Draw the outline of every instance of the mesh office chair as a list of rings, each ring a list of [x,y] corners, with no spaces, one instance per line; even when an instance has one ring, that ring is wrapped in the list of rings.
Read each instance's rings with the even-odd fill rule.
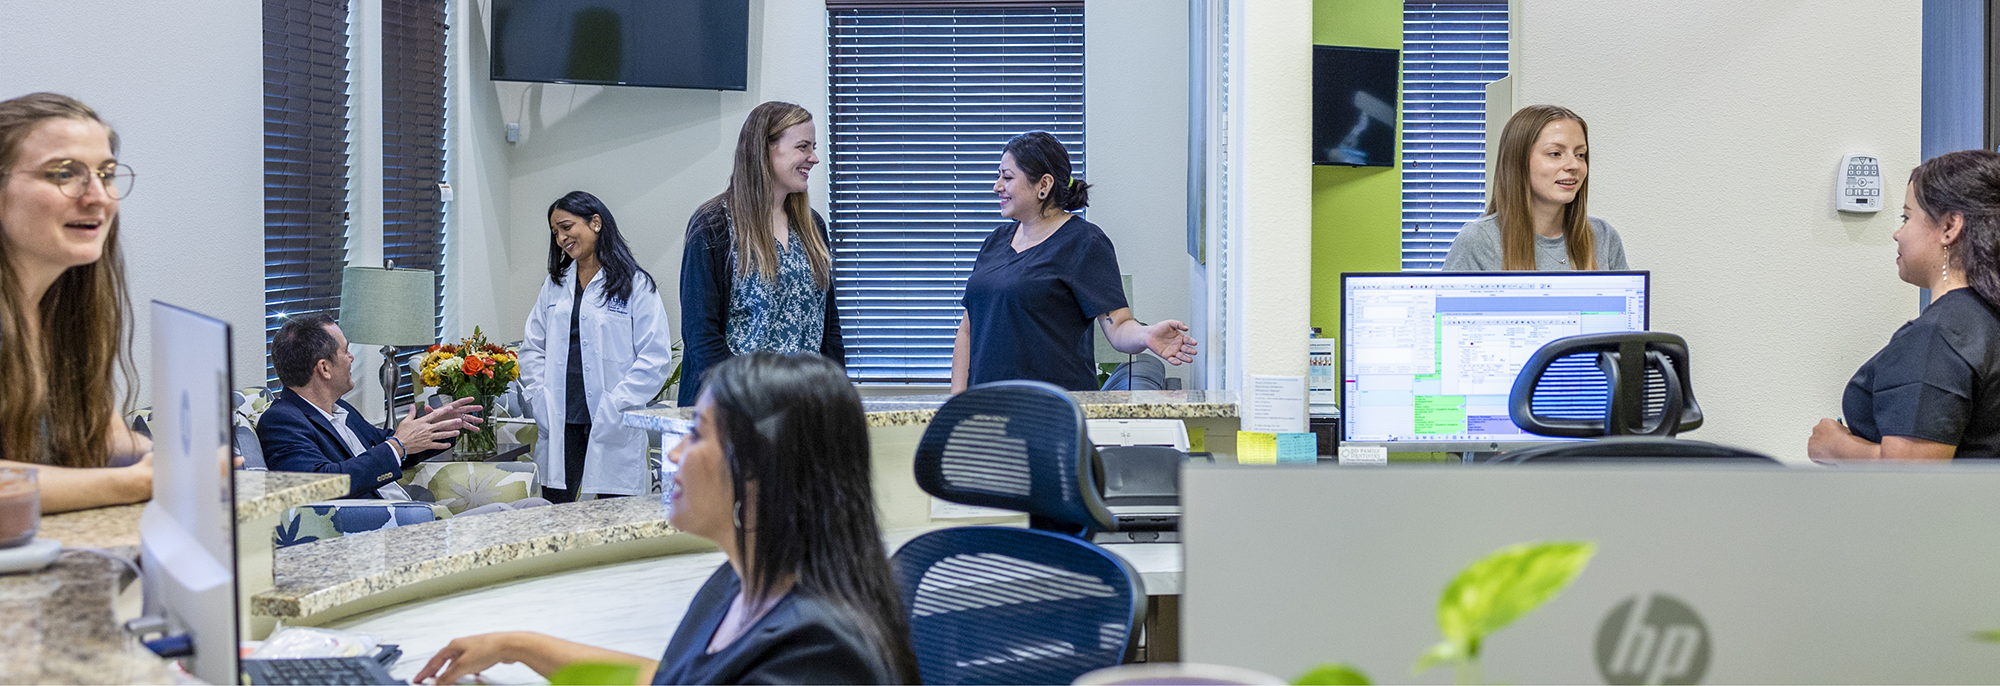
[[[1515,463],[1536,461],[1619,462],[1700,459],[1747,460],[1778,463],[1774,458],[1750,451],[1698,441],[1673,438],[1676,434],[1698,428],[1704,420],[1692,389],[1688,350],[1684,339],[1674,334],[1654,332],[1622,332],[1573,336],[1553,340],[1536,351],[1518,374],[1509,394],[1509,416],[1521,429],[1540,435],[1570,437],[1601,437],[1597,441],[1546,445],[1506,452],[1491,459],[1488,463]],[[1537,391],[1553,386],[1578,386],[1578,373],[1593,363],[1607,392],[1601,410],[1579,414],[1575,406],[1563,407],[1547,394],[1538,397]],[[1593,377],[1582,384],[1600,381]]]
[[[916,480],[926,492],[949,501],[1027,512],[1034,528],[971,526],[932,531],[905,544],[892,558],[924,684],[1068,683],[1088,671],[1119,664],[1134,652],[1145,606],[1144,587],[1136,572],[1123,559],[1084,539],[1093,532],[1115,526],[1101,499],[1091,444],[1086,438],[1083,411],[1063,390],[1045,383],[1014,381],[981,385],[955,397],[940,409],[919,443],[915,466]]]

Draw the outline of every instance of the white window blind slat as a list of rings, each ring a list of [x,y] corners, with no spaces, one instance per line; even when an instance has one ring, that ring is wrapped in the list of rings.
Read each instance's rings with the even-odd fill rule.
[[[1403,122],[1402,264],[1403,270],[1438,270],[1460,226],[1481,216],[1485,205],[1485,85],[1507,75],[1508,25],[1506,3],[1406,3],[1404,7],[1403,69]]]
[[[1070,148],[1076,176],[1084,176],[1083,107],[1083,14],[1080,1],[1033,7],[929,8],[830,8],[829,218],[834,243],[835,279],[850,377],[863,382],[947,382],[964,284],[983,239],[1003,222],[990,189],[1001,149],[1011,136],[1033,129],[1049,130]]]

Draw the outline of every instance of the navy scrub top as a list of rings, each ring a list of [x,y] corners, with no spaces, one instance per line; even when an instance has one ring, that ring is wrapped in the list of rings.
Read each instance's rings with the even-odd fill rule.
[[[978,254],[962,303],[968,313],[970,354],[969,385],[1019,379],[1044,381],[1072,391],[1098,390],[1091,325],[1096,317],[1127,307],[1114,247],[1098,226],[1074,216],[1041,243],[1017,254],[1010,245],[1020,223],[1001,226],[986,239]]]
[[[660,660],[653,684],[896,684],[901,680],[848,617],[827,603],[790,592],[731,643],[711,655],[705,650],[741,586],[732,566],[725,561],[698,592]]]
[[[1879,443],[1884,435],[1902,436],[1957,446],[1956,458],[2000,458],[2000,314],[1970,288],[1959,288],[1941,295],[1915,319],[1900,327],[1886,346],[1858,370],[1845,389],[1842,408],[1845,422],[1856,436]]]

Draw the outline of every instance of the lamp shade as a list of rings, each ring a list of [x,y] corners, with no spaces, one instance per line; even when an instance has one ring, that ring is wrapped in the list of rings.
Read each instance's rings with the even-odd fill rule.
[[[343,273],[339,327],[351,343],[392,346],[427,345],[435,341],[434,304],[434,271],[418,269],[390,269],[375,267],[346,267]]]

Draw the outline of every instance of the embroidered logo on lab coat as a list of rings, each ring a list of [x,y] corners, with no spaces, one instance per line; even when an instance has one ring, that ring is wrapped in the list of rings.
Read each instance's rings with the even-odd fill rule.
[[[625,301],[619,300],[611,300],[605,303],[606,310],[614,314],[629,315],[629,306]]]

